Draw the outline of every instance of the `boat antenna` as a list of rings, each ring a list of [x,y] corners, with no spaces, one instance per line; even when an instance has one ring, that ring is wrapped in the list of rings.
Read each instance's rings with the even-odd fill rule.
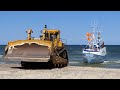
[[[95,33],[97,26],[95,22],[95,20],[92,26],[93,33]]]

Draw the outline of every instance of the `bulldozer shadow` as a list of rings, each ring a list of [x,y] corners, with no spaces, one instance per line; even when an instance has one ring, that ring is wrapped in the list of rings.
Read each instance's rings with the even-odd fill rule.
[[[54,67],[54,65],[48,62],[28,62],[26,63],[21,63],[21,67],[10,67],[12,68],[25,69],[33,69],[31,70],[38,69],[52,69],[57,67]]]

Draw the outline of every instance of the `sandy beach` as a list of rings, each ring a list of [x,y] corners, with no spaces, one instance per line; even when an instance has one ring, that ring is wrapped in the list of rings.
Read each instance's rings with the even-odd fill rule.
[[[62,68],[57,68],[47,69],[41,68],[43,69],[37,68],[39,69],[25,69],[21,68],[20,64],[0,64],[0,79],[120,79],[120,69],[112,69],[104,68],[88,67],[73,66],[69,66]]]

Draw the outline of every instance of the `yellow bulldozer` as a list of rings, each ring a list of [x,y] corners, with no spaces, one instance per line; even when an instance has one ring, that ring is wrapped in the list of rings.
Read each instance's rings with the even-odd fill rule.
[[[46,24],[44,28],[42,31],[42,35],[38,38],[31,37],[32,32],[33,33],[32,29],[30,29],[27,31],[26,32],[28,35],[26,40],[18,40],[10,42],[9,41],[6,47],[5,46],[5,51],[4,58],[5,60],[14,61],[21,61],[21,66],[24,67],[28,66],[27,63],[32,62],[49,62],[55,67],[64,67],[68,65],[68,56],[67,51],[65,47],[65,44],[61,41],[60,36],[60,30],[52,29],[47,29],[47,28]]]

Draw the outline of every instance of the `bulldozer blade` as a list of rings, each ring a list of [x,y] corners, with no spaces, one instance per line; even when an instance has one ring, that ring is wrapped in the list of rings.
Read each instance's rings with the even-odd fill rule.
[[[5,56],[4,55],[4,59],[8,60],[17,61],[22,61],[37,62],[48,62],[50,58],[50,56],[48,46],[35,44],[35,43],[30,44],[30,45],[26,43],[26,44],[14,46],[14,48],[10,49],[9,48]]]

